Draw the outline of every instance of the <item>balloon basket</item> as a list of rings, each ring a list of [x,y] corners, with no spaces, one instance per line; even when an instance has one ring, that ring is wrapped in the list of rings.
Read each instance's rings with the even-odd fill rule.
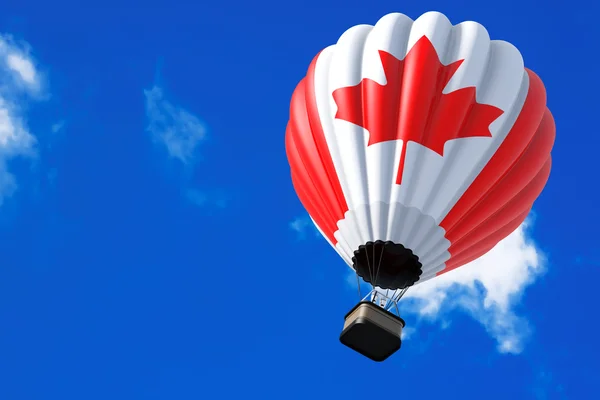
[[[340,337],[340,342],[353,350],[374,361],[379,362],[383,361],[400,349],[402,329],[406,326],[404,320],[386,309],[389,304],[389,298],[378,305],[376,300],[386,298],[381,292],[371,291],[371,300],[365,300],[368,296],[351,309],[346,315],[344,327]]]

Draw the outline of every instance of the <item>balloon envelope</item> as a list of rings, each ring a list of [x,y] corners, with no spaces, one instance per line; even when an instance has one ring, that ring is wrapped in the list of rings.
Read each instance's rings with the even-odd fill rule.
[[[487,30],[476,22],[466,22],[453,26],[444,15],[431,11],[414,20],[400,13],[385,15],[375,26],[358,25],[345,32],[335,45],[327,47],[316,56],[292,96],[289,121],[286,132],[286,148],[294,189],[318,229],[349,266],[367,281],[383,288],[398,289],[420,283],[465,264],[485,254],[523,222],[546,183],[551,169],[551,152],[555,135],[554,121],[546,105],[545,88],[539,77],[525,67],[521,53],[510,43],[490,39]]]

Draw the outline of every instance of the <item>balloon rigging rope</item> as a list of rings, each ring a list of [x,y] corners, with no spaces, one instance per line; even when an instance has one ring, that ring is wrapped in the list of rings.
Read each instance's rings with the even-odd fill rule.
[[[374,290],[373,279],[373,275],[368,254],[368,250],[365,248],[366,259],[367,261],[369,272],[370,279],[372,287]]]
[[[385,251],[385,247],[382,247],[378,263],[376,269],[375,266],[371,267],[370,258],[367,252],[367,262],[371,284],[373,291],[375,291],[377,281],[380,269]],[[392,301],[397,302],[404,294],[408,288],[401,289],[392,295]],[[362,299],[360,287],[360,278],[357,271],[355,270],[357,281],[357,288],[359,299]],[[373,265],[375,262],[375,246],[373,246]],[[389,298],[389,289],[386,289],[386,297]],[[394,300],[394,296],[398,297]]]
[[[378,265],[376,271],[375,280],[373,283],[375,286],[377,281],[380,268],[384,253],[384,251],[385,247],[382,247]],[[375,262],[375,245],[374,247],[374,252],[373,250],[374,256],[373,262],[374,260]]]
[[[408,287],[406,287],[404,288],[399,290],[396,296],[395,294],[395,298],[396,297],[394,301],[397,302],[402,298],[408,289]]]

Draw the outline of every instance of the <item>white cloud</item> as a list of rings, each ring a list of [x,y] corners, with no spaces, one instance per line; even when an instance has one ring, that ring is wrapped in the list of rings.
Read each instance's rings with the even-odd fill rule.
[[[0,35],[0,62],[2,70],[2,81],[3,90],[22,92],[26,92],[30,95],[34,95],[39,94],[43,81],[42,73],[36,68],[35,61],[31,55],[29,45],[24,42],[17,42],[9,35]]]
[[[466,265],[423,283],[410,288],[400,302],[401,312],[416,314],[426,320],[438,322],[443,330],[451,325],[449,312],[455,310],[466,312],[483,325],[486,330],[497,342],[498,352],[517,354],[522,351],[526,340],[531,332],[530,326],[526,318],[517,314],[515,310],[526,287],[533,283],[537,277],[544,273],[545,257],[528,236],[527,231],[529,220],[502,241],[493,249],[482,257]]]
[[[174,104],[165,98],[162,88],[155,84],[151,89],[144,90],[147,124],[146,131],[150,133],[153,141],[166,150],[168,155],[186,166],[192,165],[197,161],[198,149],[207,138],[207,128],[200,118],[182,107]],[[222,190],[211,188],[198,189],[190,185],[190,180],[193,174],[192,169],[185,168],[181,176],[183,184],[181,191],[183,197],[192,204],[201,207],[211,206],[219,208],[226,208],[230,199]]]
[[[193,162],[195,155],[199,146],[206,137],[206,130],[205,126],[198,117],[179,106],[174,105],[164,98],[163,90],[156,85],[152,89],[144,90],[146,111],[148,122],[147,130],[151,133],[154,141],[164,145],[169,155],[179,160],[185,164]]]
[[[302,240],[307,238],[307,234],[311,234],[318,237],[321,236],[319,232],[314,225],[311,219],[307,216],[302,216],[296,218],[289,223],[289,227],[297,234],[297,238]]]
[[[36,84],[37,80],[37,73],[35,67],[31,61],[20,54],[16,54],[12,53],[7,55],[7,63],[9,67],[14,71],[18,73],[23,81],[28,84],[32,85]]]
[[[24,110],[28,102],[32,101],[39,92],[41,85],[41,75],[36,68],[34,62],[29,53],[28,45],[22,43],[18,44],[9,35],[0,35],[0,206],[5,198],[12,195],[17,189],[16,177],[8,170],[8,161],[15,157],[35,157],[37,140],[29,131]]]
[[[417,330],[413,327],[411,327],[407,326],[402,329],[401,338],[401,340],[406,340],[410,338],[416,331]]]

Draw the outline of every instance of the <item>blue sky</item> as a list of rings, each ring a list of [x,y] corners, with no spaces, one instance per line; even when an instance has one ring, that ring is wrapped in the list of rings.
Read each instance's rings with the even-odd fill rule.
[[[243,2],[104,1],[94,6],[81,6],[79,1],[35,1],[3,2],[0,11],[0,399],[186,399],[223,398],[282,399],[361,398],[392,395],[405,398],[534,399],[588,399],[600,389],[598,322],[595,317],[600,264],[597,171],[598,134],[598,6],[591,1],[573,0],[560,7],[530,0],[489,3],[478,1],[367,1]],[[468,270],[416,292],[401,306],[408,328],[402,350],[383,364],[372,363],[337,342],[345,313],[358,299],[348,268],[309,224],[292,187],[283,143],[290,96],[314,55],[354,24],[375,23],[382,15],[398,11],[414,18],[429,10],[443,11],[454,24],[469,19],[484,24],[494,39],[509,40],[522,51],[526,64],[544,79],[557,128],[552,175],[527,224]]]

